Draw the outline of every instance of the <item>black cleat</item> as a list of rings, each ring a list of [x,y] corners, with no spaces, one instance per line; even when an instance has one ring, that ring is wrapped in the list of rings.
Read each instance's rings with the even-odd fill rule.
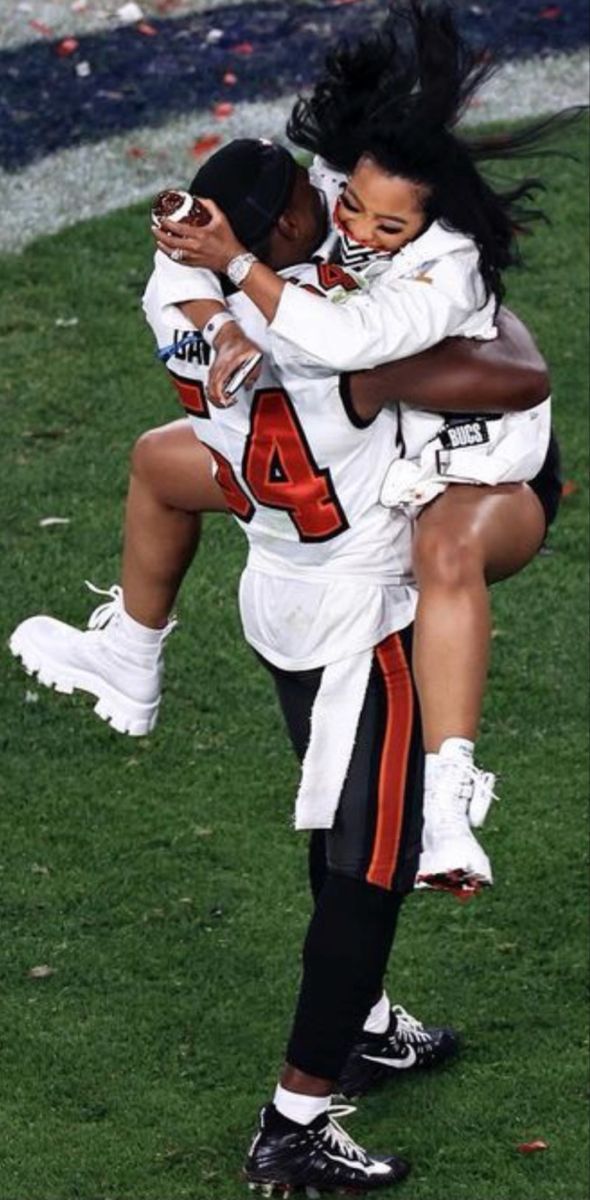
[[[404,1070],[432,1068],[444,1062],[458,1053],[459,1044],[457,1035],[451,1028],[429,1028],[408,1014],[402,1006],[394,1005],[391,1010],[389,1030],[382,1034],[365,1034],[362,1041],[356,1045],[349,1056],[338,1082],[338,1091],[347,1098],[358,1097],[396,1076],[397,1072]]]
[[[306,1125],[297,1124],[280,1114],[272,1103],[261,1110],[259,1130],[254,1139],[245,1167],[245,1175],[251,1191],[260,1193],[265,1197],[288,1197],[293,1193],[302,1191],[312,1200],[323,1192],[335,1193],[351,1192],[360,1194],[391,1186],[403,1179],[409,1171],[409,1163],[396,1156],[383,1157],[371,1155],[351,1139],[335,1119],[335,1115],[344,1116],[355,1110],[348,1106],[333,1107]]]

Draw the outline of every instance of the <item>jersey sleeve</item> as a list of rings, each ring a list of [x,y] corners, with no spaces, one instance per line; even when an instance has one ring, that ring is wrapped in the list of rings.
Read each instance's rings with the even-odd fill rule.
[[[294,364],[298,357],[303,363],[340,372],[366,369],[423,351],[446,337],[458,335],[495,338],[492,301],[486,304],[481,277],[472,268],[472,254],[448,255],[408,278],[394,278],[387,272],[371,282],[364,290],[351,293],[335,303],[292,285],[285,287],[270,330],[274,354],[281,365]]]
[[[176,329],[193,329],[192,324],[178,307],[181,303],[196,300],[207,300],[216,301],[225,306],[226,302],[218,279],[214,272],[203,268],[188,267],[173,261],[160,251],[156,251],[154,262],[155,279],[160,299],[162,317],[165,323]]]

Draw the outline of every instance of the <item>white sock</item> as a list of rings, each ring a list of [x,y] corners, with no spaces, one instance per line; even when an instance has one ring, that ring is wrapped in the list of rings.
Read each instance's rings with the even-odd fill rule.
[[[472,762],[475,748],[475,743],[465,738],[459,737],[451,737],[444,740],[439,748],[438,756],[442,758],[456,758],[461,756]]]
[[[133,618],[122,607],[121,612],[121,627],[127,639],[136,644],[140,644],[147,649],[151,647],[157,648],[161,644],[163,628],[155,629],[141,624]]]
[[[430,752],[425,754],[424,794],[430,793],[433,789],[439,762],[439,758],[438,754]]]
[[[378,1002],[373,1006],[365,1023],[363,1029],[366,1033],[381,1034],[387,1032],[390,1023],[391,1009],[389,998],[386,992],[384,991]]]
[[[434,785],[438,766],[441,759],[447,760],[461,758],[472,763],[475,746],[474,742],[464,738],[453,737],[443,740],[437,753],[425,753],[425,792],[431,791]]]
[[[293,1092],[286,1089],[279,1083],[276,1089],[273,1101],[276,1108],[282,1115],[295,1122],[302,1125],[307,1125],[323,1112],[327,1111],[331,1101],[331,1096],[320,1097],[307,1095]]]

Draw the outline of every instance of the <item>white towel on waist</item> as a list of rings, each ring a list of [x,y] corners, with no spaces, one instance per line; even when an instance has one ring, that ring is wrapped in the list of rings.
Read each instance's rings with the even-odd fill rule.
[[[330,664],[324,668],[321,682],[312,708],[310,738],[303,765],[295,812],[295,826],[296,830],[332,829],[353,751],[358,725],[366,693],[372,663],[373,649],[369,649]]]

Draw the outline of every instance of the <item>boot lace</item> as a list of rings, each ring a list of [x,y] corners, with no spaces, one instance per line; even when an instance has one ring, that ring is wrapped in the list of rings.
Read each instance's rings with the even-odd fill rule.
[[[395,1014],[396,1022],[394,1033],[394,1037],[398,1040],[404,1043],[408,1043],[425,1042],[429,1040],[428,1035],[425,1030],[423,1024],[417,1019],[412,1016],[400,1005],[392,1005],[392,1012]]]
[[[108,601],[97,606],[91,614],[88,623],[88,630],[101,630],[107,627],[115,617],[123,613],[123,595],[122,588],[118,585],[114,585],[108,590],[97,588],[91,581],[85,580],[84,582],[91,592],[97,595],[110,597]],[[161,640],[163,641],[179,622],[173,615],[161,632]]]
[[[467,816],[471,825],[475,827],[482,825],[493,799],[498,799],[493,790],[495,775],[478,769],[472,762],[451,759],[442,761],[438,768],[438,777],[434,785],[437,835],[442,836],[456,836],[464,832]]]
[[[351,1161],[365,1165],[370,1165],[371,1160],[367,1154],[340,1125],[338,1118],[343,1118],[356,1111],[355,1106],[345,1105],[330,1105],[328,1112],[328,1121],[321,1131],[320,1135],[322,1140],[330,1151],[334,1151],[340,1156]]]

